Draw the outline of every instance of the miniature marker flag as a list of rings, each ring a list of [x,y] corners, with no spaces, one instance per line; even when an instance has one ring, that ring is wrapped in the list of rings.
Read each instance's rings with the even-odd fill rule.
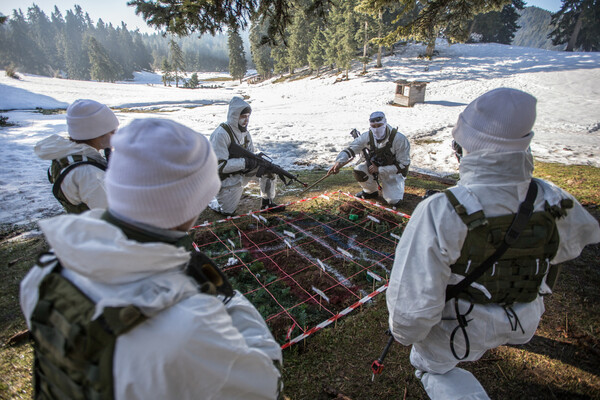
[[[285,239],[283,239],[283,240],[287,247],[291,249],[291,244]]]
[[[283,233],[288,236],[295,239],[295,234],[292,232],[286,230],[285,229]]]
[[[376,274],[370,271],[367,271],[367,275],[374,279],[374,280],[381,281],[382,281],[382,278]]]
[[[337,250],[341,253],[347,257],[351,258],[352,259],[353,257],[349,252],[345,250],[340,248],[341,247],[337,247]]]
[[[259,217],[261,221],[264,221],[262,222],[266,224],[267,222],[268,224],[268,220],[264,217],[261,215],[257,216]]]
[[[231,239],[227,239],[230,244],[232,247],[233,248],[237,247],[235,245],[235,244]]]
[[[317,259],[317,261],[323,271],[325,272],[325,267],[321,260],[319,259]]]
[[[250,215],[258,221],[260,221],[259,217],[255,214],[252,214]]]
[[[324,194],[323,194],[319,197],[321,197],[327,200],[330,200],[330,198]]]
[[[329,299],[325,294],[325,293],[318,289],[313,286],[312,285],[312,290],[325,300],[328,304],[329,303]]]
[[[390,236],[395,239],[398,240],[400,240],[400,236],[397,235],[393,233],[390,233]]]
[[[376,223],[380,223],[380,220],[370,215],[367,215],[367,218]]]

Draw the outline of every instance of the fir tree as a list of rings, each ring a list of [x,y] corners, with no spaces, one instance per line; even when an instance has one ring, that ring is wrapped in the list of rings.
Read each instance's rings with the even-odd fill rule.
[[[171,82],[173,81],[173,77],[171,65],[169,63],[167,58],[165,57],[162,62],[161,66],[163,74],[162,77],[162,81],[165,87],[166,85],[171,86]]]
[[[600,51],[600,1],[596,0],[563,0],[561,9],[556,13],[552,15],[551,24],[556,27],[549,35],[554,45],[567,43],[565,50],[570,51],[577,49],[581,49],[584,51]]]
[[[237,27],[230,27],[228,34],[229,62],[229,72],[233,79],[241,82],[247,71],[247,67],[245,53],[241,36],[239,34]]]
[[[180,47],[175,41],[172,37],[169,43],[170,51],[170,63],[171,71],[174,72],[174,78],[176,83],[176,87],[178,87],[179,80],[182,79],[180,76],[183,71],[185,71],[185,63],[182,51]]]
[[[271,77],[273,69],[273,60],[271,56],[271,46],[262,40],[266,35],[268,28],[268,20],[260,21],[255,20],[252,23],[249,37],[252,60],[259,75],[266,79]]]
[[[121,75],[119,66],[111,60],[105,48],[93,37],[88,37],[88,53],[90,61],[90,75],[92,80],[107,82],[113,82],[118,79]]]
[[[309,65],[312,70],[316,71],[316,75],[319,76],[320,68],[324,65],[325,61],[325,54],[324,47],[325,39],[321,29],[318,29],[316,33],[313,37],[311,44],[309,48],[309,52],[307,57]]]
[[[512,0],[512,4],[504,6],[501,12],[495,11],[477,15],[472,23],[470,36],[474,36],[480,37],[478,41],[486,43],[491,42],[506,44],[511,44],[514,38],[516,31],[520,28],[517,23],[520,16],[517,10],[522,10],[525,3],[521,0]],[[474,40],[470,37],[470,41]]]
[[[307,56],[314,32],[311,28],[311,22],[308,18],[307,14],[303,11],[303,8],[298,8],[293,16],[292,23],[288,28],[289,36],[289,63],[291,68],[301,68],[308,64]],[[299,4],[303,7],[307,7],[309,2],[306,0],[302,0]]]
[[[191,76],[189,80],[186,81],[184,87],[194,89],[198,87],[199,86],[199,82],[197,73],[195,71]]]

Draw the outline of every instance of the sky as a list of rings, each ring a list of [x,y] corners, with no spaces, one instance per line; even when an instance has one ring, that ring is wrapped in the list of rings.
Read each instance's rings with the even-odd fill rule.
[[[36,4],[49,16],[56,5],[64,16],[67,10],[72,9],[76,3],[81,6],[84,12],[89,13],[91,19],[96,23],[100,18],[106,23],[110,22],[115,26],[120,25],[121,21],[125,22],[129,30],[134,30],[138,27],[142,33],[151,33],[155,32],[154,28],[148,27],[142,17],[135,14],[135,7],[127,6],[127,0],[95,0],[91,1],[63,0],[41,0],[29,1],[0,0],[0,12],[5,15],[12,16],[12,10],[20,8],[25,13],[32,4]]]
[[[353,65],[349,80],[338,82],[336,71],[283,83],[266,82],[250,85],[246,82],[230,81],[219,83],[220,87],[194,90],[162,86],[160,75],[148,72],[137,73],[133,82],[109,83],[69,80],[21,74],[21,80],[10,79],[0,70],[0,110],[15,126],[0,129],[0,223],[22,224],[60,213],[61,208],[53,197],[46,173],[50,161],[38,159],[33,150],[36,143],[52,134],[66,135],[65,113],[45,115],[35,111],[36,107],[63,110],[77,98],[91,98],[114,108],[122,128],[136,118],[169,118],[181,123],[208,137],[217,126],[226,119],[228,103],[233,96],[245,96],[253,109],[249,127],[256,147],[272,158],[273,162],[287,169],[329,168],[337,156],[351,141],[350,131],[355,128],[362,132],[368,128],[368,117],[374,111],[384,111],[389,124],[399,129],[411,142],[411,170],[443,176],[458,172],[458,165],[451,149],[452,128],[466,105],[485,92],[498,87],[510,87],[529,92],[537,98],[537,116],[531,148],[536,159],[548,162],[600,166],[600,53],[563,52],[495,44],[447,44],[440,40],[435,48],[440,53],[431,60],[417,58],[425,50],[422,45],[410,44],[398,50],[395,56],[383,57],[383,68],[377,69],[370,63],[367,74],[361,76],[362,66],[358,63]],[[424,102],[409,108],[392,106],[398,78],[427,82]],[[303,189],[294,183],[285,189],[287,195],[295,196]],[[141,112],[126,112],[118,109],[128,109]]]
[[[0,0],[0,13],[7,15],[12,15],[12,10],[20,8],[25,14],[28,7],[35,3],[49,16],[56,5],[64,16],[66,10],[73,9],[74,4],[79,4],[83,10],[89,13],[91,19],[95,22],[101,18],[106,23],[110,22],[114,25],[120,25],[121,20],[125,22],[130,30],[134,30],[138,27],[142,33],[151,33],[155,30],[147,26],[142,17],[135,15],[135,8],[127,6],[127,0],[96,0],[92,1],[62,0],[41,0],[31,1],[9,0]],[[561,0],[526,0],[526,6],[535,6],[553,12],[557,12],[561,5]]]

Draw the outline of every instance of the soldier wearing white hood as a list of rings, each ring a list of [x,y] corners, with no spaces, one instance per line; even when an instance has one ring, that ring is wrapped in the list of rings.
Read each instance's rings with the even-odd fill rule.
[[[503,233],[512,221],[532,182],[533,158],[529,150],[536,113],[536,98],[516,89],[498,88],[475,99],[460,115],[452,134],[462,151],[460,162],[460,180],[457,186],[423,200],[416,208],[396,249],[394,264],[386,296],[390,329],[395,339],[404,345],[412,345],[410,360],[428,395],[433,399],[488,399],[485,390],[471,373],[456,366],[459,361],[476,361],[488,350],[504,344],[525,344],[534,335],[544,310],[543,295],[551,293],[552,280],[556,277],[556,264],[578,257],[585,245],[600,242],[600,225],[570,194],[543,180],[534,179],[532,186],[537,188],[532,215],[526,228],[498,261],[456,298],[446,301],[446,291],[483,263],[503,241]],[[497,229],[502,220],[505,227]]]
[[[43,160],[53,160],[48,172],[48,177],[53,186],[53,194],[68,213],[79,213],[94,208],[106,208],[107,204],[104,178],[107,162],[99,150],[104,150],[107,156],[111,137],[115,132],[119,124],[115,115],[107,106],[93,100],[79,99],[72,103],[67,109],[67,122],[69,139],[56,135],[52,135],[37,143],[33,151]]]
[[[354,168],[354,176],[363,189],[355,196],[367,199],[374,199],[378,197],[378,181],[381,188],[382,196],[389,205],[396,206],[402,201],[404,195],[405,179],[407,175],[410,162],[410,144],[406,137],[388,124],[383,112],[378,111],[371,114],[369,119],[370,129],[359,136],[348,147],[338,154],[334,164],[329,170],[328,174],[337,174],[342,166],[346,164],[365,149],[369,150],[372,163],[369,167],[365,161]]]
[[[43,256],[21,283],[20,302],[34,341],[35,364],[34,369],[36,398],[194,399],[276,399],[281,389],[281,349],[258,312],[243,295],[234,292],[210,260],[192,249],[192,238],[186,232],[220,188],[216,157],[208,141],[203,135],[175,122],[158,118],[132,121],[112,138],[115,151],[106,174],[108,210],[92,210],[79,215],[68,214],[41,221],[40,226],[53,252]]]
[[[219,165],[219,175],[222,181],[221,190],[209,206],[213,210],[227,216],[234,215],[242,196],[244,188],[251,179],[255,179],[258,169],[257,161],[251,158],[230,158],[229,147],[232,143],[236,143],[252,153],[256,151],[250,134],[247,130],[252,109],[249,104],[240,97],[233,97],[229,104],[227,118],[227,122],[219,125],[211,135],[210,142],[217,156]],[[262,200],[260,209],[275,208],[275,211],[283,211],[286,207],[277,205],[273,201],[276,189],[276,175],[266,174],[259,178],[260,193]]]

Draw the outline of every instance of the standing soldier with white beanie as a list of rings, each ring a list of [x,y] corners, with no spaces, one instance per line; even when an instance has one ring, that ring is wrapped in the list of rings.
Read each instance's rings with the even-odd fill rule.
[[[34,341],[34,363],[35,398],[62,399],[70,398],[127,399],[276,399],[281,389],[281,349],[258,312],[243,295],[235,292],[211,260],[193,249],[191,237],[186,233],[220,188],[216,157],[207,139],[201,134],[173,121],[157,119],[144,119],[131,122],[113,137],[114,152],[106,174],[108,210],[89,210],[81,215],[63,215],[39,222],[52,251],[43,255],[21,283],[21,306]]]
[[[115,132],[119,124],[115,115],[107,106],[93,100],[79,99],[72,103],[67,109],[67,122],[69,139],[56,135],[52,135],[37,143],[34,149],[37,156],[44,160],[53,160],[48,172],[48,178],[53,185],[53,194],[68,213],[80,213],[93,208],[106,208],[107,204],[104,177],[107,164],[107,160],[99,151],[103,149],[107,158],[110,153],[110,139]]]
[[[433,399],[488,399],[487,394],[476,378],[469,372],[456,366],[458,362],[478,360],[487,350],[506,344],[525,344],[534,336],[544,310],[543,295],[550,294],[558,273],[557,264],[578,257],[585,245],[600,242],[600,229],[597,221],[568,193],[548,182],[532,178],[533,158],[529,150],[536,113],[536,98],[516,89],[500,88],[484,94],[469,104],[461,114],[452,132],[460,162],[460,179],[457,186],[424,199],[416,208],[396,249],[394,264],[386,296],[389,315],[389,326],[394,339],[405,345],[412,345],[410,360],[428,395]],[[458,283],[467,278],[463,286]]]
[[[364,199],[377,199],[380,190],[385,201],[391,206],[398,206],[403,199],[406,178],[410,163],[410,144],[406,137],[388,124],[384,112],[376,111],[371,114],[369,119],[370,129],[359,136],[345,149],[339,153],[333,166],[329,169],[328,174],[337,174],[342,166],[346,164],[365,149],[368,149],[369,160],[356,166],[353,173],[363,190],[355,195]]]

